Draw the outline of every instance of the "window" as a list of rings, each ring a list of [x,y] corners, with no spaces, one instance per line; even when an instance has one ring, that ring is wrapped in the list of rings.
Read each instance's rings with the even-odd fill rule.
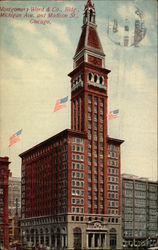
[[[4,192],[3,188],[0,188],[0,194],[3,194]]]
[[[88,78],[91,82],[93,76],[92,73],[89,72],[88,74]],[[91,100],[91,96],[89,94],[88,99],[89,100]]]
[[[75,199],[72,199],[72,204],[75,204]]]
[[[96,74],[94,76],[94,82],[97,82],[98,78]]]
[[[91,103],[92,101],[92,96],[90,95],[88,95],[88,102]],[[90,73],[88,73],[92,75],[91,76],[93,75]]]
[[[73,230],[74,242],[74,249],[81,249],[82,235],[81,229],[77,227]]]

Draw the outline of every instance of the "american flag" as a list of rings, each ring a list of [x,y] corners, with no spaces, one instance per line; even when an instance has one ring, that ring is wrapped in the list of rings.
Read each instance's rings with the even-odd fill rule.
[[[117,118],[119,114],[119,109],[115,109],[117,110],[110,111],[108,115],[108,119],[111,120]]]
[[[19,130],[14,134],[10,137],[9,142],[9,148],[11,146],[15,143],[21,140],[21,137],[22,129]]]
[[[55,112],[67,106],[68,100],[68,96],[65,97],[60,99],[56,101],[55,107],[54,108],[54,112]]]

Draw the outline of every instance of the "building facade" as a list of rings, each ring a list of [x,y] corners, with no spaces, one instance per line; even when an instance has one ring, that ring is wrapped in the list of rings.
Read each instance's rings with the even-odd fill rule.
[[[8,195],[8,202],[9,216],[20,215],[21,215],[21,178],[19,177],[14,177],[10,174],[9,178]]]
[[[125,245],[136,246],[145,246],[156,245],[158,234],[158,224],[157,220],[158,212],[158,182],[149,181],[148,179],[139,178],[135,176],[123,175],[122,178],[122,218],[123,236]]]
[[[107,82],[110,71],[105,68],[105,57],[97,31],[94,6],[90,0],[88,0],[84,10],[82,31],[73,61],[74,69],[69,75],[71,79],[71,129],[65,130],[21,154],[22,162],[22,210],[21,233],[23,241],[32,242],[35,246],[40,245],[49,246],[55,249],[107,249],[114,248],[121,249],[122,245],[121,238],[121,204],[120,200],[121,192],[120,178],[121,160],[120,146],[123,141],[115,138],[110,138],[107,133],[107,110],[108,88]]]
[[[0,247],[8,248],[9,240],[9,231],[8,212],[8,188],[9,170],[9,163],[10,165],[9,158],[7,157],[0,157]]]
[[[21,209],[21,178],[19,177],[13,177],[10,172],[8,187],[8,196],[9,222],[9,244],[10,246],[20,241],[20,227]]]

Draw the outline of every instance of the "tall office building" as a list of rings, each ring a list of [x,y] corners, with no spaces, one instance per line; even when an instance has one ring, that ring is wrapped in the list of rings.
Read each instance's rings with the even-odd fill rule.
[[[8,188],[9,170],[9,163],[10,165],[9,158],[7,157],[0,157],[0,247],[8,248],[9,240],[9,231],[8,212]]]
[[[120,180],[120,145],[124,141],[108,137],[107,130],[107,110],[108,88],[107,82],[110,71],[105,68],[105,57],[101,43],[97,32],[96,17],[94,5],[88,0],[84,10],[82,31],[73,60],[74,69],[69,75],[71,79],[71,130],[67,129],[30,149],[20,155],[22,159],[22,214],[21,231],[23,240],[32,241],[34,245],[39,245],[50,246],[56,249],[93,249],[97,248],[108,249],[115,247],[121,250],[121,233],[120,200],[121,189]]]
[[[20,241],[20,227],[21,209],[21,178],[19,177],[13,177],[11,173],[10,173],[8,185],[8,204],[9,222],[9,242],[10,246],[19,241]]]
[[[10,174],[9,178],[8,195],[8,202],[9,216],[20,215],[21,213],[21,178],[19,177],[14,177]]]
[[[158,182],[149,181],[148,179],[139,178],[135,176],[127,175],[122,175],[122,218],[123,236],[125,245],[136,246],[146,246],[155,245],[157,240],[158,230],[157,213],[158,215]]]

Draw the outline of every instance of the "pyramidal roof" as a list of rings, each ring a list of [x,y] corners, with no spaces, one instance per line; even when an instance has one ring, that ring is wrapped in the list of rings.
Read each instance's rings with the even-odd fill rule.
[[[95,17],[96,17],[94,5],[91,0],[88,0],[86,5],[85,5],[83,18],[83,22],[82,31],[78,44],[75,54],[76,57],[83,49],[87,49],[93,51],[94,53],[94,51],[102,55],[104,55],[103,49],[97,32],[97,27]]]

